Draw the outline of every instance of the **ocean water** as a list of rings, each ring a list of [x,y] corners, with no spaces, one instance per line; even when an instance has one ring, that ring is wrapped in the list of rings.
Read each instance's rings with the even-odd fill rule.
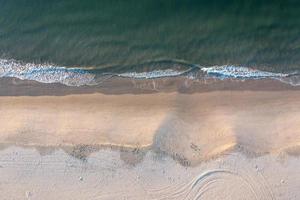
[[[196,68],[203,69],[211,67],[210,74],[218,77],[245,78],[261,78],[266,77],[280,78],[293,74],[297,74],[300,70],[300,1],[294,0],[236,1],[224,0],[142,0],[138,1],[132,0],[125,1],[117,0],[54,0],[50,1],[38,0],[0,0],[0,77],[8,76],[36,80],[43,82],[61,82],[68,85],[94,84],[93,77],[99,74],[106,74],[139,78],[155,78],[163,76],[175,76],[185,74],[192,69]],[[212,70],[220,71],[212,74]],[[254,75],[252,70],[257,70]]]

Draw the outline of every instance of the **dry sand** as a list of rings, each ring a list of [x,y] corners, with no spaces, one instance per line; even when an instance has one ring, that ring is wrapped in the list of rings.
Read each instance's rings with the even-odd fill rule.
[[[138,94],[109,95],[100,93],[88,94],[74,94],[62,96],[0,96],[0,142],[5,149],[0,152],[0,194],[6,199],[177,199],[299,199],[300,177],[300,162],[298,156],[300,152],[300,90],[221,90],[208,92],[194,92],[185,94],[174,91]]]
[[[10,200],[28,199],[33,200],[51,200],[55,199],[70,200],[121,200],[125,199],[136,200],[188,200],[192,199],[209,200],[219,199],[226,200],[271,200],[275,199],[282,200],[298,200],[300,193],[300,175],[299,171],[300,161],[299,157],[275,157],[270,154],[254,158],[248,158],[238,153],[231,153],[201,164],[195,167],[185,167],[167,156],[159,156],[151,151],[146,154],[142,162],[132,167],[121,160],[119,151],[101,150],[90,155],[86,161],[82,161],[71,156],[60,150],[54,152],[50,154],[41,156],[35,149],[24,149],[17,147],[10,147],[0,152],[0,170],[1,184],[0,189],[1,199]]]
[[[137,148],[149,147],[155,150],[162,151],[184,161],[193,164],[206,160],[225,151],[238,148],[250,154],[276,153],[287,150],[296,153],[300,143],[300,91],[220,91],[214,92],[189,94],[169,93],[164,93],[133,95],[114,95],[92,94],[51,97],[46,96],[34,97],[0,97],[0,121],[1,125],[0,140],[1,144],[16,144],[26,146],[71,146],[80,145],[132,147]]]

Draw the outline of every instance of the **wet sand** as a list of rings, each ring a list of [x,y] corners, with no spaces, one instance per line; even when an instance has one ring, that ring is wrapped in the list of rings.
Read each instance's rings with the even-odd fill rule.
[[[180,89],[185,80],[179,80],[176,88],[169,89],[169,83],[155,85],[162,90],[147,92],[136,93],[135,89],[125,94],[108,94],[99,92],[93,88],[90,93],[72,93],[68,88],[58,95],[49,88],[41,93],[43,86],[35,90],[37,95],[11,95],[3,92],[0,98],[0,142],[2,146],[0,165],[0,173],[3,184],[1,193],[15,189],[16,193],[9,193],[8,199],[51,199],[55,198],[72,199],[184,199],[257,199],[297,199],[299,192],[295,190],[300,186],[299,168],[300,140],[300,90],[287,88],[285,84],[277,83],[273,85],[271,80],[267,81],[260,88],[254,80],[245,90],[246,85],[238,85],[234,82],[212,82],[210,86],[199,83],[187,85],[184,91]],[[66,164],[71,160],[75,163],[73,168]],[[60,176],[69,176],[63,181]],[[21,91],[9,90],[16,94]],[[80,189],[87,192],[79,194]],[[69,185],[76,179],[74,186]],[[13,83],[10,88],[17,87]],[[126,174],[131,174],[129,180]],[[27,85],[22,83],[22,88]],[[22,181],[18,182],[18,176]]]

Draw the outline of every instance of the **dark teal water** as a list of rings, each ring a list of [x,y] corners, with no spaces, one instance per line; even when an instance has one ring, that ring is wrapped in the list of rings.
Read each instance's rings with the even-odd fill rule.
[[[177,59],[206,66],[230,64],[254,67],[263,70],[284,72],[300,70],[300,1],[283,0],[279,1],[261,1],[191,0],[126,0],[50,0],[0,0],[0,52],[1,58],[11,58],[22,61],[40,63],[48,62],[64,66],[76,66],[87,67],[92,66],[100,68],[108,66],[123,65],[129,66],[156,60],[170,60]]]

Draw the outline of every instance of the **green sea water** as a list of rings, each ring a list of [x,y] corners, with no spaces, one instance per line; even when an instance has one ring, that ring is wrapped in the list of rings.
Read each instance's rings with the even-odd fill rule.
[[[158,60],[182,60],[204,66],[221,65],[228,64],[253,67],[263,70],[285,72],[300,70],[300,1],[294,0],[271,1],[267,0],[255,1],[201,0],[73,0],[0,0],[0,58],[11,58],[25,62],[46,63],[53,63],[64,66],[96,67],[100,68],[112,66],[128,66]]]

